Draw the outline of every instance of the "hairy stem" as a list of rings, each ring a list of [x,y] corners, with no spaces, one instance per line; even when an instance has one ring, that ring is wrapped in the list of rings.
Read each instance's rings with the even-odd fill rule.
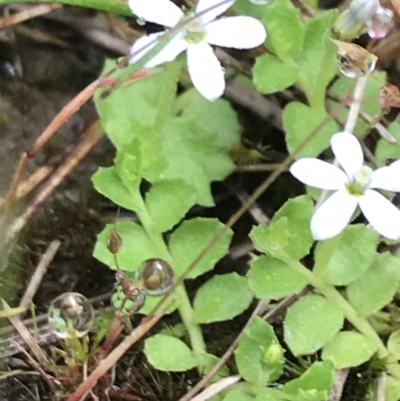
[[[200,325],[199,325],[193,321],[194,312],[184,285],[182,284],[176,288],[176,294],[178,297],[179,310],[180,314],[189,334],[192,348],[195,356],[198,362],[198,368],[201,373],[204,369],[205,365],[206,348]],[[137,214],[145,230],[150,238],[160,251],[163,258],[173,266],[173,261],[168,249],[161,234],[154,229],[154,223],[148,212],[144,201],[140,194],[135,195],[135,201],[138,206]]]
[[[400,379],[400,365],[392,359],[387,349],[377,333],[366,319],[362,317],[360,317],[348,301],[338,292],[334,286],[323,281],[299,262],[293,260],[288,257],[280,258],[295,270],[304,275],[312,286],[328,299],[341,307],[347,320],[361,333],[368,338],[374,341],[378,349],[377,353],[379,358],[385,361],[385,365],[387,369],[392,375],[398,379]]]

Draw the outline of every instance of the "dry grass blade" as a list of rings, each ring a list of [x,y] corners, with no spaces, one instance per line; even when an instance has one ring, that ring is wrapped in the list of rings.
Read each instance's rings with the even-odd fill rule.
[[[241,380],[241,377],[238,375],[233,376],[227,377],[213,384],[206,389],[201,393],[192,399],[192,401],[204,401],[208,400],[214,396],[218,394],[225,389],[231,386]]]
[[[36,357],[39,362],[42,366],[49,366],[49,362],[46,356],[34,338],[18,316],[12,316],[8,318],[11,323],[18,332],[23,339],[28,345]],[[2,299],[3,309],[10,309],[9,305]]]
[[[63,7],[63,5],[54,3],[55,4],[43,4],[27,8],[17,13],[1,18],[0,19],[0,29],[2,29],[12,25],[43,15],[50,13],[54,10],[59,9]]]

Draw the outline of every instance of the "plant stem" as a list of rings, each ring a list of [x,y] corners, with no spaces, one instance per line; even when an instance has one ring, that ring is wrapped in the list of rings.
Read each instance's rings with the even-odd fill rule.
[[[202,374],[205,366],[205,357],[207,352],[200,325],[194,322],[194,312],[184,285],[177,286],[176,293],[178,297],[179,311],[183,321],[188,331],[194,355],[198,362],[198,370]],[[139,192],[135,196],[135,201],[138,206],[136,212],[145,230],[150,238],[160,251],[163,258],[173,267],[173,260],[161,234],[154,229],[154,222],[149,214],[144,201]]]
[[[344,313],[346,318],[357,330],[368,338],[374,341],[377,347],[379,359],[385,360],[385,365],[388,371],[395,377],[400,380],[400,366],[390,355],[384,344],[376,332],[365,318],[358,315],[354,309],[342,295],[337,291],[335,287],[330,284],[326,283],[305,267],[300,262],[292,260],[288,257],[280,258],[295,270],[304,275],[312,286],[328,299],[341,307]]]

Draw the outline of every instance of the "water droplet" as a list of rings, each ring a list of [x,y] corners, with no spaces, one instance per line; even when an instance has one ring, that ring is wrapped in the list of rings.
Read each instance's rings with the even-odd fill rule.
[[[146,23],[146,22],[142,17],[141,19],[140,17],[136,19],[137,24],[140,26],[144,26]]]
[[[339,71],[345,76],[351,78],[359,78],[365,75],[369,72],[373,72],[375,68],[376,64],[376,60],[366,59],[361,62],[359,60],[356,62],[349,58],[347,58],[342,55],[338,55]]]
[[[68,292],[61,295],[54,299],[49,308],[48,313],[48,319],[49,325],[53,330],[57,337],[61,339],[80,338],[87,334],[93,325],[94,315],[93,307],[88,299],[79,293]]]
[[[138,286],[143,289],[146,295],[155,296],[161,295],[169,291],[172,286],[173,282],[173,277],[174,273],[170,265],[165,261],[161,259],[149,259],[142,264],[137,273]]]
[[[369,20],[367,20],[367,24],[368,32],[369,36],[373,39],[381,39],[385,37],[392,28],[394,24],[393,19],[393,12],[389,9],[378,5],[375,9],[374,13],[371,16]]]
[[[269,0],[250,0],[250,2],[256,5],[265,5],[269,3],[271,1]]]
[[[113,254],[117,254],[120,250],[123,244],[122,238],[121,237],[115,229],[113,229],[110,234],[107,240],[107,247],[109,251]]]
[[[123,284],[116,287],[115,291],[112,296],[111,301],[114,308],[119,311],[128,316],[138,312],[141,309],[145,302],[146,297],[145,294],[132,284],[132,285],[129,289],[125,288],[127,286],[126,279]]]

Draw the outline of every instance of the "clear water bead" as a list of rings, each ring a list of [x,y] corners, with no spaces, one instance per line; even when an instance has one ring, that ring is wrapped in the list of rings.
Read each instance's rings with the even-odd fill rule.
[[[87,334],[93,325],[94,317],[94,313],[93,308],[89,300],[80,293],[69,292],[61,295],[54,299],[49,308],[48,313],[48,319],[49,325],[53,330],[56,336],[61,339],[81,338]]]
[[[139,26],[143,26],[147,23],[146,22],[143,18],[138,18],[137,17],[136,22]]]
[[[339,70],[343,75],[349,78],[359,78],[365,75],[370,72],[374,71],[376,64],[376,60],[367,59],[363,60],[357,60],[356,62],[350,58],[346,57],[342,55],[338,54],[338,58]]]
[[[367,20],[368,35],[373,39],[381,39],[385,37],[392,28],[394,24],[393,17],[393,12],[389,9],[378,5],[368,21]]]
[[[136,279],[137,279],[139,288],[142,288],[146,295],[155,296],[162,295],[169,291],[173,284],[173,278],[174,274],[172,269],[170,265],[165,261],[161,259],[149,259],[142,264],[137,273]]]
[[[146,297],[144,293],[135,287],[129,288],[130,289],[124,288],[128,285],[125,280],[124,283],[117,286],[112,296],[111,302],[115,310],[122,312],[123,315],[129,316],[133,314],[138,312],[143,306],[145,302]]]

